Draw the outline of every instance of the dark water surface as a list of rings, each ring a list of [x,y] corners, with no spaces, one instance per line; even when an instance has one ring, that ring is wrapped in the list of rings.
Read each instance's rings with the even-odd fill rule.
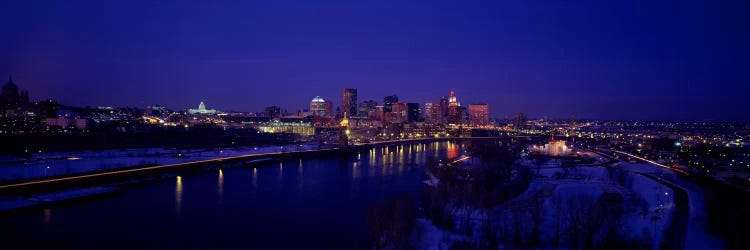
[[[256,168],[239,168],[188,175],[126,188],[121,195],[31,211],[0,217],[0,249],[58,249],[62,248],[131,249],[325,249],[342,249],[367,248],[367,226],[365,220],[365,210],[374,203],[395,194],[406,193],[417,194],[422,187],[423,165],[426,158],[434,156],[438,159],[455,158],[463,152],[463,145],[451,142],[435,142],[375,148],[355,156],[304,158],[273,163]]]

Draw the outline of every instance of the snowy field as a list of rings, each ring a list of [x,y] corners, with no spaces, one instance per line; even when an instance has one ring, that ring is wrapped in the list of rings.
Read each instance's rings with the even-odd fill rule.
[[[64,152],[51,152],[35,153],[28,159],[11,156],[0,156],[0,182],[62,175],[77,174],[95,171],[118,169],[131,167],[146,164],[152,164],[163,165],[235,156],[279,152],[301,151],[319,149],[316,145],[289,145],[286,146],[244,147],[227,149],[210,149],[172,150],[160,148],[125,149]]]
[[[557,224],[575,223],[571,216],[577,211],[587,211],[595,202],[599,201],[605,192],[616,193],[623,197],[623,214],[619,222],[620,232],[624,232],[632,239],[650,239],[655,249],[660,246],[662,235],[667,228],[674,209],[673,197],[668,194],[672,192],[669,187],[637,174],[628,174],[625,178],[625,185],[621,185],[613,180],[608,169],[604,167],[576,167],[572,168],[548,168],[539,170],[539,174],[546,177],[534,181],[535,186],[541,186],[545,188],[531,188],[517,199],[509,203],[508,209],[504,209],[503,213],[506,219],[514,220],[529,207],[540,207],[542,236],[542,241],[553,241],[557,234],[554,230]],[[526,217],[533,217],[533,214],[525,213]]]
[[[435,250],[450,249],[451,242],[465,241],[469,241],[472,239],[466,236],[446,231],[439,228],[426,219],[417,219],[414,231],[412,235],[412,239],[416,244],[415,249]]]
[[[594,228],[594,244],[604,244],[607,233],[615,233],[624,237],[626,242],[639,242],[654,249],[659,249],[676,208],[672,188],[637,173],[619,172],[610,168],[594,166],[583,166],[563,168],[557,159],[538,167],[530,161],[520,161],[515,163],[529,167],[539,177],[534,179],[526,191],[515,198],[491,210],[487,211],[496,225],[501,242],[508,247],[513,247],[508,242],[528,240],[534,238],[534,231],[538,233],[539,246],[554,247],[555,242],[569,240],[576,237],[566,233],[566,228],[582,223],[591,223],[589,228]],[[482,217],[487,216],[486,212],[461,207],[455,215],[456,227],[455,231],[447,231],[437,228],[427,220],[420,219],[415,234],[419,236],[415,241],[417,249],[449,249],[450,245],[459,241],[478,242],[480,235]],[[459,232],[466,231],[461,222],[468,212],[472,222],[470,226],[475,233],[470,237]],[[642,171],[651,172],[659,169],[638,166]],[[611,216],[611,209],[622,211],[616,216]],[[606,203],[607,198],[613,198],[618,201],[612,203]],[[606,223],[612,227],[599,226]],[[613,204],[619,208],[612,208]],[[426,184],[430,185],[429,179]]]
[[[686,239],[686,249],[722,249],[724,244],[721,239],[708,234],[706,218],[706,213],[704,201],[704,195],[701,188],[690,182],[683,180],[674,172],[651,164],[643,163],[638,163],[620,162],[614,165],[629,171],[650,174],[658,176],[663,180],[671,184],[679,187],[686,191],[688,195],[688,201],[690,217]]]

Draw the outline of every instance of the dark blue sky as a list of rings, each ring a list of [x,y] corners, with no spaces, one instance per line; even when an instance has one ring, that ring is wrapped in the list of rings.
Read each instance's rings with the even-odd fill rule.
[[[372,98],[382,103],[382,96],[396,94],[403,100],[417,102],[436,101],[453,88],[462,104],[486,102],[495,117],[505,117],[520,111],[534,117],[682,120],[750,120],[750,62],[750,3],[739,1],[524,1],[449,2],[361,1],[217,1],[222,3],[186,4],[182,1],[16,1],[0,0],[0,76],[12,75],[21,88],[30,90],[32,99],[53,98],[70,105],[144,106],[155,103],[181,110],[205,100],[210,109],[256,111],[274,104],[292,111],[305,107],[316,94],[341,104],[341,87],[359,88],[360,101]]]

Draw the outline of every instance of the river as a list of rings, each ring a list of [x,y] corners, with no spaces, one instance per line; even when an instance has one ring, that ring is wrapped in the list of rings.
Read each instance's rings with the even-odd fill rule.
[[[365,211],[372,204],[395,194],[406,193],[418,194],[422,188],[424,160],[432,156],[442,160],[459,157],[465,149],[463,144],[445,141],[379,147],[350,156],[332,157],[309,157],[270,163],[253,168],[234,168],[175,177],[125,188],[122,194],[52,207],[7,214],[0,218],[0,241],[5,249],[75,248],[118,249],[238,249],[345,249],[368,248],[367,226],[365,220]]]

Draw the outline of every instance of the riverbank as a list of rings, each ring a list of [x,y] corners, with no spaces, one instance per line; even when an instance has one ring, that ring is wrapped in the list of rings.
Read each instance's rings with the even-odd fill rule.
[[[105,248],[110,249],[158,248],[167,249],[232,249],[239,245],[255,249],[364,249],[370,246],[366,219],[368,207],[391,196],[407,193],[417,196],[422,190],[423,165],[431,159],[449,159],[457,152],[463,152],[465,143],[427,142],[377,147],[343,156],[336,154],[281,158],[252,167],[228,167],[224,164],[209,165],[194,172],[188,171],[154,180],[124,186],[119,194],[61,205],[54,205],[14,212],[0,217],[0,240],[9,245],[20,245],[27,249],[69,248],[74,249]],[[122,241],[122,235],[127,235],[128,241]]]
[[[127,179],[151,177],[167,173],[183,171],[196,171],[203,167],[214,165],[240,163],[244,161],[265,158],[299,157],[309,155],[338,155],[364,152],[374,147],[415,143],[423,143],[441,141],[458,141],[482,139],[498,139],[491,137],[463,137],[461,138],[426,138],[384,141],[355,145],[344,149],[340,148],[313,149],[291,146],[281,146],[275,151],[245,154],[232,153],[227,157],[217,157],[194,161],[186,160],[177,163],[161,165],[152,164],[142,164],[131,167],[122,166],[114,169],[93,168],[93,170],[72,174],[59,175],[52,178],[37,178],[8,181],[0,185],[0,195],[15,195],[49,191],[77,186],[84,186],[101,185],[107,183],[127,180]],[[223,150],[217,153],[222,154]]]

